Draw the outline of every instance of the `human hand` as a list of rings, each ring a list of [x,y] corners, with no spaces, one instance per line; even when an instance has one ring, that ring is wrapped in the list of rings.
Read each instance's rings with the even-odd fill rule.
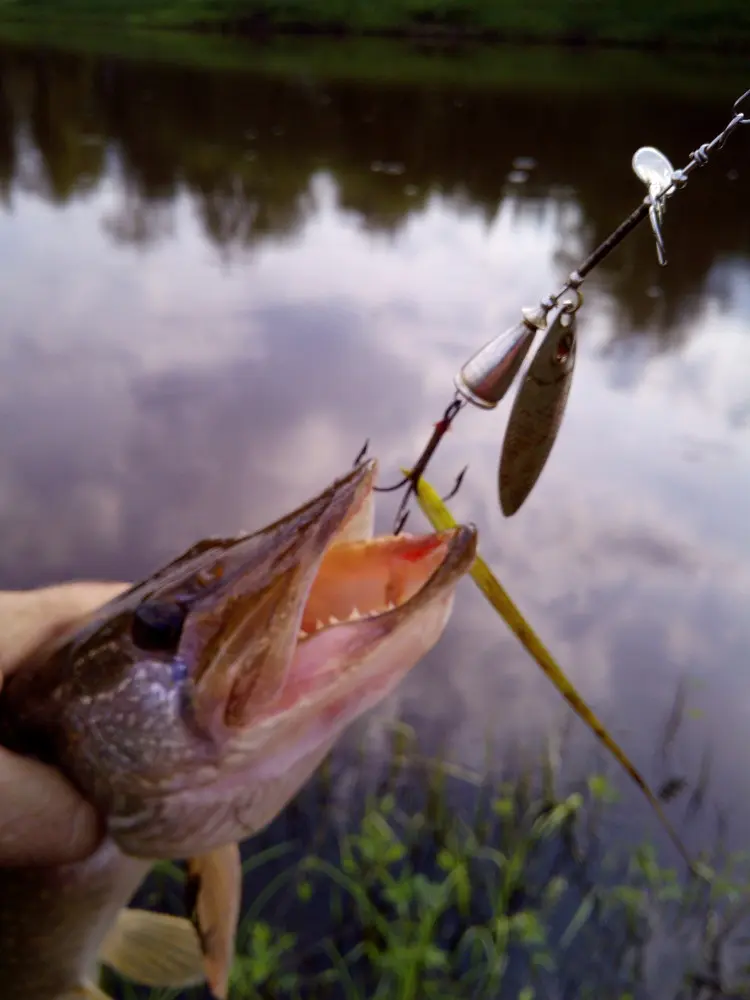
[[[51,865],[70,863],[83,859],[93,852],[101,839],[101,822],[95,811],[56,769],[29,758],[22,757],[0,747],[0,866]],[[127,588],[127,583],[73,583],[27,591],[0,592],[0,700],[2,696],[3,678],[32,661],[49,641]]]

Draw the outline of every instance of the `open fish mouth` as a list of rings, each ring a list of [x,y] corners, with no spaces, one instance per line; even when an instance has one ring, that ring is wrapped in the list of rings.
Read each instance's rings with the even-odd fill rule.
[[[427,638],[428,627],[419,625],[420,611],[444,594],[452,599],[452,582],[459,577],[473,557],[475,546],[475,531],[471,528],[460,527],[445,532],[420,536],[388,535],[353,542],[333,543],[324,556],[303,608],[295,653],[290,665],[284,695],[299,698],[305,688],[318,688],[360,664],[367,648],[384,640],[386,636],[404,626],[416,615],[414,641],[417,645]]]
[[[319,632],[349,623],[380,619],[405,605],[425,587],[431,577],[446,560],[455,532],[442,535],[428,535],[416,537],[410,535],[380,536],[368,541],[334,544],[324,558],[304,608],[301,627],[298,633],[298,643],[309,641]]]
[[[396,674],[402,675],[437,641],[450,615],[455,585],[471,565],[476,551],[476,528],[460,526],[446,531],[421,535],[372,535],[374,474],[376,467],[373,462],[371,473],[364,477],[361,488],[326,547],[300,601],[298,626],[283,680],[275,697],[258,706],[253,718],[273,717],[325,696],[331,686],[351,689],[369,675],[377,685]]]
[[[242,729],[263,716],[283,710],[284,706],[357,666],[392,633],[409,629],[408,650],[392,649],[395,659],[411,658],[413,649],[424,651],[436,641],[447,620],[454,586],[473,561],[476,543],[476,529],[465,526],[421,536],[373,536],[375,461],[354,469],[312,500],[268,527],[202,557],[200,578],[212,580],[204,590],[201,585],[186,620],[177,653],[191,666],[196,716],[215,735],[223,728]],[[378,656],[377,669],[388,672],[388,663]],[[442,613],[423,616],[432,604]],[[176,589],[184,591],[184,577]]]

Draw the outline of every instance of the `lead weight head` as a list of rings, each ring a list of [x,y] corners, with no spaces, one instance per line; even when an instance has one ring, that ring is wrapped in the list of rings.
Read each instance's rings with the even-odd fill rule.
[[[529,350],[537,331],[547,326],[547,310],[536,308],[522,310],[524,316],[523,320],[488,343],[464,364],[454,378],[454,384],[459,393],[468,401],[481,408],[492,409],[501,401],[513,382]]]

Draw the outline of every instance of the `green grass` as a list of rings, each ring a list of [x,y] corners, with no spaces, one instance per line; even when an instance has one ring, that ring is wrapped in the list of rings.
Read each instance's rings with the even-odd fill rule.
[[[104,24],[153,28],[185,28],[311,32],[469,36],[482,36],[502,39],[626,45],[670,45],[708,47],[747,46],[750,36],[750,8],[741,0],[715,0],[709,5],[703,0],[664,0],[657,4],[641,0],[534,0],[405,0],[261,0],[39,0],[0,0],[0,19],[47,23]]]
[[[244,910],[232,976],[231,1000],[272,997],[356,1000],[482,998],[532,1000],[563,995],[628,1000],[651,996],[648,969],[655,934],[684,944],[683,967],[674,970],[674,991],[659,994],[661,1000],[710,996],[745,996],[750,990],[750,981],[726,962],[741,935],[750,889],[747,854],[726,854],[717,846],[709,859],[713,874],[708,882],[689,879],[680,866],[665,866],[653,844],[615,844],[610,834],[617,825],[618,795],[606,774],[596,768],[586,779],[559,790],[548,754],[509,781],[488,781],[421,753],[414,732],[402,725],[394,728],[390,766],[374,787],[347,794],[347,812],[356,811],[356,822],[339,828],[330,795],[336,783],[330,761],[273,826],[248,845]],[[174,908],[181,870],[166,864],[153,877],[148,902]],[[175,993],[139,991],[108,976],[103,984],[118,997],[160,1000]],[[681,794],[679,782],[664,783],[664,798]],[[712,982],[721,993],[701,993],[699,984]]]
[[[290,80],[306,75],[322,83],[377,83],[381,88],[411,84],[424,88],[460,88],[469,92],[494,90],[522,95],[575,95],[584,105],[587,98],[659,95],[706,101],[735,92],[738,97],[748,85],[746,61],[742,54],[723,53],[720,75],[716,71],[716,55],[706,52],[655,54],[651,52],[548,49],[537,46],[501,46],[472,41],[451,48],[429,44],[416,45],[407,40],[369,37],[308,39],[285,34],[262,42],[231,34],[193,32],[185,30],[151,30],[130,22],[124,30],[108,20],[97,22],[85,18],[75,24],[75,31],[63,30],[53,14],[23,20],[4,16],[13,0],[0,0],[0,44],[17,46],[20,55],[24,49],[124,59],[140,63],[207,70],[215,74],[245,72]]]

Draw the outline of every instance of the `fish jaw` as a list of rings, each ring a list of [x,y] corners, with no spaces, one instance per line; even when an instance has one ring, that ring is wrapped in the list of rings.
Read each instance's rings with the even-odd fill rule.
[[[419,538],[389,536],[332,546],[324,558],[303,609],[302,624],[307,626],[327,605],[329,622],[308,634],[302,629],[281,690],[274,700],[252,707],[243,726],[234,726],[216,763],[197,769],[167,793],[131,803],[131,808],[110,817],[109,832],[127,853],[157,857],[184,857],[211,851],[231,841],[244,841],[271,822],[306,782],[346,728],[361,715],[384,699],[439,640],[451,615],[456,585],[474,561],[477,534],[473,527],[460,527]]]
[[[239,567],[234,573],[223,560],[205,567],[206,576],[215,578],[216,584],[194,602],[184,623],[176,659],[187,666],[192,687],[191,704],[195,723],[220,743],[235,728],[244,726],[252,714],[278,696],[295,649],[305,600],[327,548],[338,540],[360,537],[372,530],[374,483],[378,464],[373,461],[355,468],[312,500],[280,520],[238,543],[228,559]]]

